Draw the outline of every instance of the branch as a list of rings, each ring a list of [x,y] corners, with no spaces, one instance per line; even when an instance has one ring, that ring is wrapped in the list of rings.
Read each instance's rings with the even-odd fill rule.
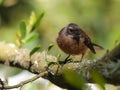
[[[63,70],[66,69],[73,70],[77,72],[85,78],[87,82],[92,82],[91,74],[90,74],[92,70],[97,70],[104,78],[107,83],[115,84],[116,85],[120,85],[120,49],[120,44],[117,46],[111,51],[106,53],[102,58],[95,60],[84,60],[80,63],[76,62],[72,62],[64,64],[58,65],[60,64],[53,64],[49,66],[48,65],[48,61],[57,63],[58,62],[56,57],[49,55],[44,51],[40,53],[36,53],[31,56],[29,55],[30,51],[26,49],[20,49],[15,46],[12,45],[14,44],[10,44],[2,43],[1,41],[0,46],[0,63],[2,64],[6,64],[11,66],[16,67],[23,69],[25,69],[33,73],[38,74],[44,71],[48,71],[48,73],[42,77],[49,80],[56,85],[60,86],[60,87],[69,89],[75,87],[73,87],[68,83],[66,81],[63,76]]]
[[[36,80],[37,79],[45,75],[46,73],[47,75],[47,71],[46,71],[44,72],[43,72],[31,78],[21,82],[15,85],[11,86],[4,86],[2,87],[1,85],[0,89],[9,89],[18,88],[26,84]]]

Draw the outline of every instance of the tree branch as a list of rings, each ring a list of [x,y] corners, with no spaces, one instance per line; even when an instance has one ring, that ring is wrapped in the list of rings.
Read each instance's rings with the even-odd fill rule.
[[[12,44],[8,44],[1,42],[0,45],[0,62],[1,64],[5,64],[16,67],[23,69],[25,69],[33,73],[38,74],[42,72],[47,70],[49,72],[45,75],[41,77],[48,79],[53,83],[63,88],[74,88],[69,84],[67,83],[63,76],[63,70],[66,69],[73,70],[77,72],[85,78],[87,82],[92,82],[91,74],[90,74],[92,70],[97,70],[104,78],[107,83],[116,84],[114,85],[119,85],[120,83],[120,48],[120,44],[117,46],[111,51],[106,53],[102,58],[95,60],[83,60],[81,63],[77,62],[72,62],[64,64],[58,65],[60,64],[53,64],[49,66],[48,65],[48,61],[57,63],[58,62],[56,57],[49,55],[44,51],[40,53],[36,53],[31,56],[29,55],[30,51],[26,49],[20,49],[15,46]]]
[[[1,85],[0,89],[9,89],[18,88],[30,82],[34,81],[39,78],[45,75],[46,73],[47,75],[47,71],[46,71],[44,72],[43,72],[31,78],[21,82],[15,85],[11,86],[4,86],[2,87]]]

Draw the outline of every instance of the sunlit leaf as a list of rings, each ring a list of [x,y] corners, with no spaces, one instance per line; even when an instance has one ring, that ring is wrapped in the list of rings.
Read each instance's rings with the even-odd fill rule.
[[[30,53],[30,56],[34,54],[35,52],[40,51],[41,47],[40,46],[36,46],[38,47],[33,48]]]
[[[60,62],[61,54],[58,54],[57,58],[58,62],[59,60]]]
[[[37,19],[33,26],[31,30],[32,31],[38,27],[40,22],[44,15],[44,12],[42,12]]]
[[[20,32],[17,32],[16,34],[17,38],[15,44],[16,42],[16,45],[20,48],[22,45],[22,40]]]
[[[32,12],[30,17],[29,24],[27,26],[27,34],[29,34],[31,32],[34,25],[37,19],[35,14],[36,13]]]
[[[21,44],[19,39],[16,40],[16,45],[19,47],[21,47]]]
[[[50,43],[52,44],[49,44],[48,49],[48,51],[50,51],[54,45],[55,44]]]
[[[103,90],[105,90],[104,84],[105,86],[105,80],[100,73],[96,70],[92,70],[91,73],[92,78],[94,82],[98,84]]]
[[[79,75],[74,71],[68,70],[64,70],[64,76],[68,83],[75,87],[79,89],[84,89],[85,87],[85,81],[82,76],[83,75]]]
[[[21,22],[20,25],[20,30],[21,38],[24,38],[26,35],[26,27],[25,22]]]

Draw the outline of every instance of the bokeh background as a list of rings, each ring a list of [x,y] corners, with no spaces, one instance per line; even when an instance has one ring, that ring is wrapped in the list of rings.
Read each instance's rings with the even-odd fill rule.
[[[92,39],[92,41],[104,47],[105,49],[104,51],[97,54],[97,57],[102,55],[107,51],[105,50],[110,50],[117,45],[120,41],[120,0],[0,0],[0,41],[4,41],[10,43],[16,43],[16,38],[17,38],[16,34],[20,28],[19,29],[20,22],[24,20],[25,21],[29,20],[31,13],[31,12],[35,12],[36,16],[38,16],[44,10],[45,14],[38,28],[37,28],[39,32],[39,39],[35,43],[23,48],[33,49],[32,48],[39,44],[41,46],[42,50],[46,50],[48,47],[49,43],[54,43],[55,46],[54,46],[49,54],[57,56],[59,54],[61,54],[64,59],[66,55],[59,49],[56,43],[56,38],[58,34],[58,33],[63,27],[72,22],[78,24]],[[4,76],[10,76],[17,75],[21,70],[0,66],[1,68],[0,67],[1,72],[5,72],[4,73],[0,73]],[[89,55],[86,57],[91,59],[91,58],[95,56],[89,52]]]

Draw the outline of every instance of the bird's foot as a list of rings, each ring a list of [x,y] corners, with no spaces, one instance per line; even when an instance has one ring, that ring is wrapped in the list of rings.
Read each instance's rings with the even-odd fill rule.
[[[72,58],[69,58],[64,60],[64,64],[69,63],[67,62],[72,62],[73,61]]]
[[[69,62],[72,62],[72,57],[71,59],[69,54],[65,59],[64,61],[59,61],[59,64],[65,64]]]

